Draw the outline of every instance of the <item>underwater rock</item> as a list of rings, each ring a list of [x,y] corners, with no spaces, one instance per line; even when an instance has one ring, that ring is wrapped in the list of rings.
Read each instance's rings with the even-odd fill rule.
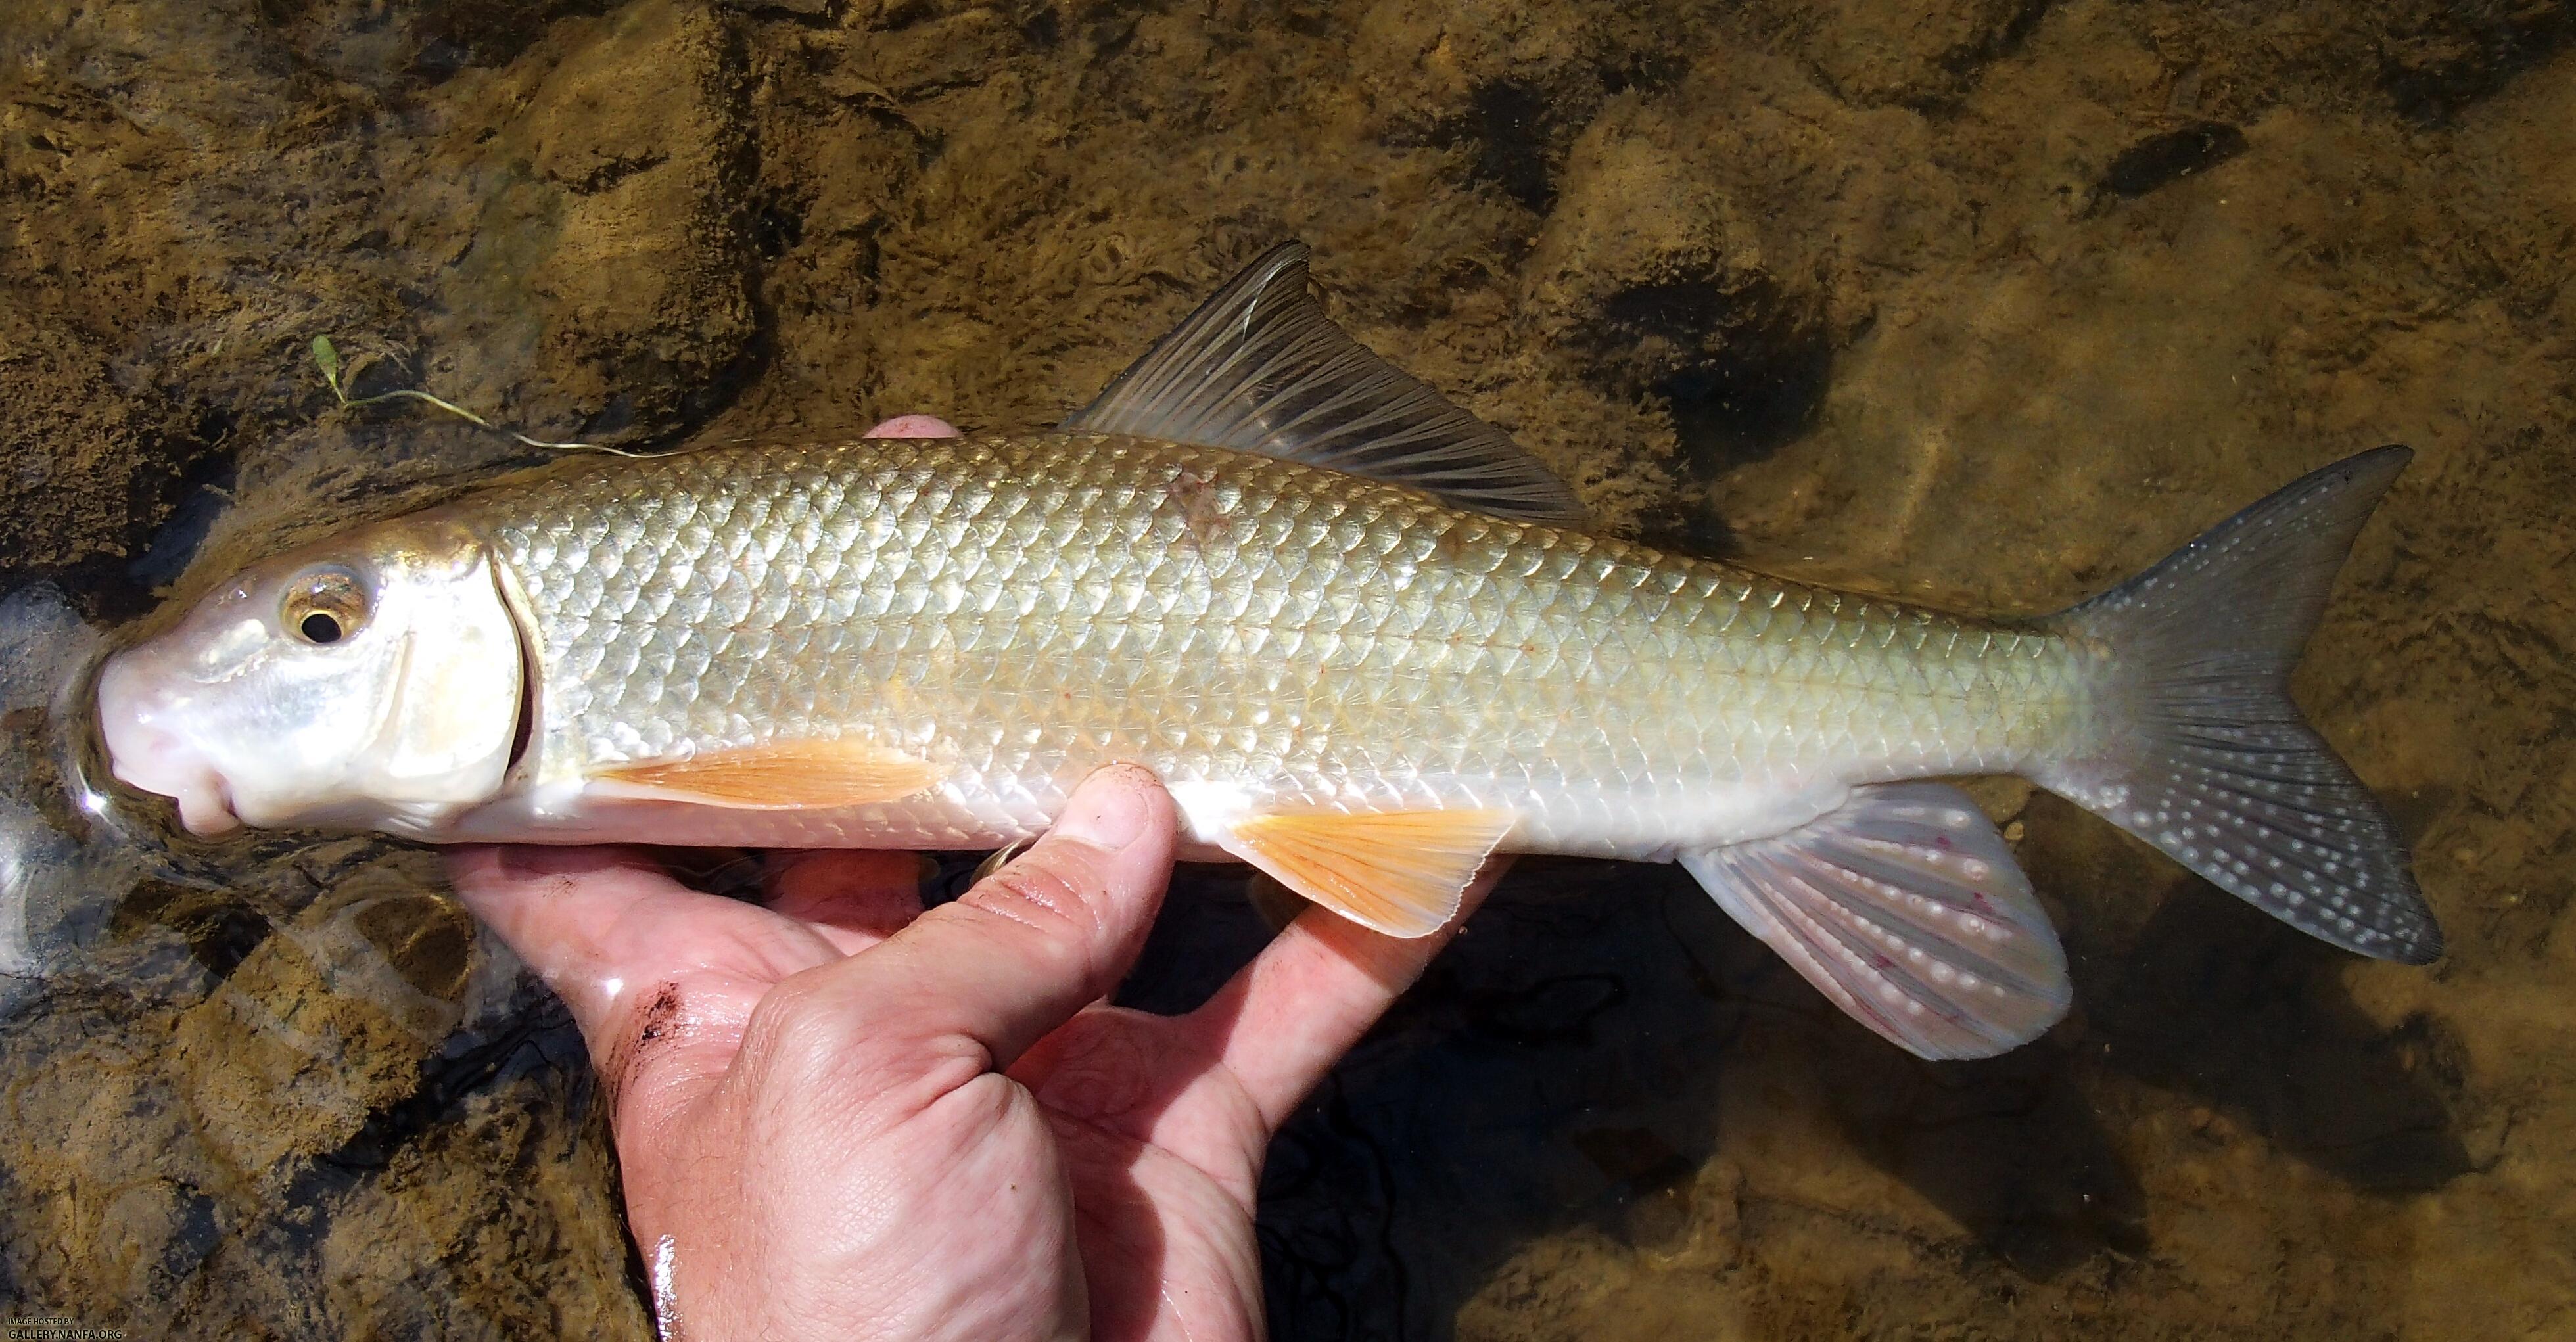
[[[1850,303],[1827,256],[1788,221],[1835,212],[1810,196],[1800,170],[1810,149],[1780,114],[1722,115],[1755,100],[1690,83],[1668,95],[1622,94],[1585,131],[1568,157],[1562,192],[1523,271],[1532,341],[1580,368],[1582,377],[1614,399],[1658,402],[1674,418],[1696,473],[1722,470],[1738,459],[1762,455],[1810,426]],[[1730,126],[1727,138],[1714,139],[1701,129],[1715,118]]]
[[[1425,144],[1465,155],[1468,179],[1489,187],[1536,215],[1551,210],[1573,142],[1613,96],[1628,89],[1660,87],[1678,77],[1690,62],[1677,54],[1703,22],[1695,15],[1662,15],[1638,6],[1590,9],[1535,0],[1479,0],[1466,4],[1403,0],[1366,8],[1353,49],[1357,62],[1352,81],[1379,134],[1399,144]]]
[[[1769,361],[1783,344],[1803,343],[1819,322],[1812,276],[1784,270],[1702,156],[1681,147],[1689,138],[1669,121],[1623,101],[1586,132],[1570,156],[1563,199],[1549,217],[1524,275],[1541,334],[1591,357],[1591,373],[1631,397],[1723,379],[1732,365]]]
[[[667,438],[720,408],[747,367],[754,324],[749,291],[750,239],[743,220],[745,148],[739,51],[718,21],[694,5],[648,0],[603,19],[561,21],[523,59],[470,89],[451,82],[446,92],[472,101],[402,200],[404,245],[447,257],[434,282],[438,301],[424,319],[422,380],[538,436],[615,443]]]
[[[614,0],[428,0],[395,8],[407,22],[401,27],[410,49],[402,68],[409,75],[434,81],[445,78],[468,66],[496,67],[508,64],[541,38],[556,19],[572,15],[604,13],[615,7]],[[314,13],[325,6],[311,5],[303,16],[324,33],[371,28],[366,15]]]
[[[2173,111],[2210,114],[2241,123],[2240,113],[2285,101],[2317,107],[2362,105],[2385,109],[2416,125],[2438,124],[2506,91],[2516,78],[2548,63],[2576,39],[2576,6],[2565,0],[2373,0],[2302,0],[2256,7],[2212,6],[2177,0],[2150,0],[2131,9],[2129,18],[2175,69],[2187,75]]]
[[[1982,66],[1999,55],[2046,9],[2047,0],[1833,0],[1821,6],[1794,5],[1777,11],[1799,36],[1799,50],[1826,83],[1842,97],[1864,105],[1900,104],[1928,108],[1951,103],[1965,92]]]
[[[98,340],[62,323],[44,320],[13,304],[0,303],[0,573],[57,573],[91,561],[128,558],[136,537],[150,535],[175,509],[188,473],[214,446],[173,431],[168,404],[121,388]]]
[[[462,913],[435,894],[435,858],[401,851],[369,860],[362,845],[334,845],[356,859],[331,874],[330,896],[271,926],[230,963],[216,962],[212,989],[172,1021],[171,1079],[208,1154],[235,1182],[276,1195],[312,1159],[347,1145],[374,1114],[400,1101],[418,1086],[422,1068],[464,1016],[465,968],[455,936]],[[422,925],[415,910],[430,912],[433,921]]]

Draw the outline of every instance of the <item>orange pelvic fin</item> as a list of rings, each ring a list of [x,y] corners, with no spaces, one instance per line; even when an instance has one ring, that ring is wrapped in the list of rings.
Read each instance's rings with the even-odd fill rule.
[[[779,742],[702,752],[685,759],[635,762],[594,771],[592,789],[607,796],[672,801],[742,810],[825,810],[892,801],[923,792],[938,783],[948,772],[944,767],[902,752],[856,739]]]
[[[1291,812],[1257,814],[1236,823],[1225,847],[1303,897],[1363,926],[1397,937],[1416,938],[1435,931],[1455,916],[1464,890],[1487,857],[1515,825],[1515,813],[1497,809],[1454,809],[1355,813]]]

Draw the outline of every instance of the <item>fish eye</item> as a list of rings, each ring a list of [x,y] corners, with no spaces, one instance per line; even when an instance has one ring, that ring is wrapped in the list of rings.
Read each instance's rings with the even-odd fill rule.
[[[354,575],[337,568],[324,568],[301,575],[289,582],[281,605],[282,623],[305,643],[320,646],[335,644],[363,629],[371,608],[368,594]]]

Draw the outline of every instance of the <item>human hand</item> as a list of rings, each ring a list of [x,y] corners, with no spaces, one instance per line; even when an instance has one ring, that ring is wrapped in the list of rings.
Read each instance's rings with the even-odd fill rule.
[[[1263,1332],[1253,1204],[1266,1143],[1304,1095],[1417,976],[1449,934],[1397,941],[1311,908],[1200,1009],[1164,1018],[1103,1003],[1136,956],[1170,878],[1175,824],[1170,798],[1146,769],[1122,764],[1084,782],[1051,833],[956,902],[922,913],[911,854],[824,851],[772,859],[763,907],[686,889],[643,849],[469,848],[450,862],[459,895],[563,997],[583,1031],[611,1106],[631,1228],[652,1267],[666,1335],[701,1342],[735,1338],[1246,1338]],[[1501,871],[1495,863],[1467,893],[1471,909]]]

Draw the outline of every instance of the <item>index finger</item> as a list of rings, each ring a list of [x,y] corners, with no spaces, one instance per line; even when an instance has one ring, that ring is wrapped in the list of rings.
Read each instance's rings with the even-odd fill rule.
[[[692,890],[671,877],[649,850],[609,847],[473,846],[448,852],[449,876],[460,900],[561,997],[586,1035],[597,1044],[639,991],[678,979],[720,979],[764,985],[835,957],[833,947],[799,925],[756,906]]]
[[[1462,896],[1459,913],[1438,931],[1420,938],[1396,938],[1361,926],[1320,907],[1308,909],[1210,999],[1181,1020],[1181,1027],[1199,1036],[1200,1055],[1217,1055],[1257,1106],[1266,1128],[1274,1132],[1303,1098],[1421,974],[1510,867],[1510,855],[1490,857]]]

